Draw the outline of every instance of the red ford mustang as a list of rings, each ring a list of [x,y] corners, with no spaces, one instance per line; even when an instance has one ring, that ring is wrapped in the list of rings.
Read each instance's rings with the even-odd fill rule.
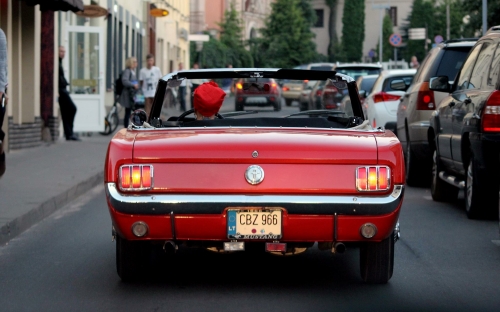
[[[131,126],[118,132],[110,142],[105,163],[105,187],[116,243],[117,271],[122,280],[131,280],[140,275],[154,249],[175,251],[180,246],[199,246],[223,252],[245,251],[245,246],[256,245],[268,252],[285,255],[297,253],[313,246],[336,253],[343,253],[349,246],[359,247],[362,280],[371,283],[385,283],[392,277],[394,260],[394,244],[399,236],[398,218],[403,198],[405,173],[400,143],[393,133],[379,128],[374,130],[364,119],[355,81],[350,77],[330,71],[318,71],[278,69],[223,69],[174,72],[160,79],[152,108],[148,120],[144,111],[133,112]],[[166,89],[178,86],[183,79],[207,79],[217,81],[223,78],[244,79],[260,86],[259,80],[280,79],[305,80],[322,80],[340,90],[347,90],[353,106],[341,111],[324,110],[304,111],[281,117],[260,117],[256,111],[242,111],[217,114],[213,120],[196,120],[190,111],[167,119],[161,113]]]

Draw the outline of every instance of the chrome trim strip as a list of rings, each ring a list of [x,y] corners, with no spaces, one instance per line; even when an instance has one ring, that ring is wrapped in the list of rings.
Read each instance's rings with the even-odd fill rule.
[[[285,208],[289,213],[298,214],[302,213],[325,214],[332,214],[336,212],[340,214],[358,215],[367,214],[376,215],[390,213],[398,207],[403,197],[404,185],[395,185],[392,193],[381,197],[364,193],[360,196],[299,195],[205,195],[187,194],[135,195],[121,194],[117,189],[115,183],[106,183],[106,194],[112,207],[120,212],[129,213],[154,214],[187,213],[199,214],[206,213],[221,213],[228,207],[272,206]]]

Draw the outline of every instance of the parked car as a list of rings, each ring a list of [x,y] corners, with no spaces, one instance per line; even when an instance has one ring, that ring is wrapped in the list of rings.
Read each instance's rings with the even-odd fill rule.
[[[235,110],[240,111],[244,110],[245,106],[272,106],[275,111],[280,111],[282,106],[282,100],[281,91],[275,79],[269,78],[261,78],[257,79],[253,78],[244,78],[236,82],[235,105]]]
[[[366,75],[364,76],[360,76],[356,81],[357,86],[359,87],[359,91],[360,99],[362,105],[364,118],[367,118],[367,114],[366,97],[370,94],[374,84],[379,75]],[[344,107],[350,107],[350,97],[346,94],[341,101],[341,105]]]
[[[406,183],[411,186],[427,184],[430,182],[432,162],[432,154],[428,144],[428,137],[429,119],[436,106],[448,94],[445,92],[429,90],[429,81],[432,76],[448,76],[452,82],[464,61],[472,46],[476,43],[477,39],[459,39],[446,41],[438,45],[430,51],[419,67],[411,84],[399,104],[397,114],[397,135],[405,151],[406,171]]]
[[[405,88],[409,86],[416,72],[416,69],[397,69],[393,70],[382,71],[373,86],[370,94],[366,97],[365,102],[367,109],[367,118],[370,122],[373,128],[384,127],[394,132],[396,132],[397,109],[400,102],[400,98],[404,95],[404,91],[392,88],[394,81],[403,81]]]
[[[300,101],[300,97],[302,92],[306,86],[304,81],[300,80],[293,80],[285,79],[281,81],[283,96],[285,100],[287,106],[291,106],[293,101]],[[293,69],[313,70],[326,71],[332,71],[336,64],[333,63],[312,63],[310,64],[297,66]]]
[[[287,69],[227,69],[214,70],[190,70],[171,73],[160,79],[149,118],[142,109],[133,113],[131,127],[119,131],[110,141],[105,162],[105,189],[112,225],[112,234],[116,242],[116,263],[118,275],[125,281],[141,278],[146,269],[155,273],[154,263],[163,260],[162,267],[168,266],[175,251],[181,252],[188,247],[208,248],[222,252],[235,252],[258,248],[277,255],[293,255],[313,247],[337,253],[346,252],[346,246],[358,246],[361,278],[367,283],[387,283],[393,273],[395,243],[399,236],[398,220],[404,194],[404,161],[400,144],[392,132],[371,128],[363,118],[355,81],[350,77],[330,71],[303,71],[300,75]],[[257,84],[262,80],[284,78],[291,74],[295,80],[326,80],[326,86],[349,91],[354,116],[348,118],[340,111],[305,111],[282,117],[261,117],[255,112],[239,111],[216,114],[216,119],[198,120],[191,116],[193,109],[163,121],[160,115],[166,87],[177,87],[184,79],[245,78]]]
[[[308,109],[309,104],[309,100],[311,93],[311,92],[315,86],[318,82],[317,80],[306,80],[305,82],[304,80],[304,85],[303,89],[300,94],[299,99],[299,107],[300,111],[303,111]]]
[[[338,73],[347,75],[354,78],[356,81],[360,76],[373,75],[379,75],[384,67],[379,63],[337,63],[334,70]]]
[[[456,199],[459,189],[465,189],[465,208],[468,218],[474,218],[497,215],[499,186],[499,181],[496,177],[500,168],[499,159],[500,139],[500,26],[492,28],[475,44],[451,86],[449,82],[450,76],[442,75],[430,79],[430,90],[444,92],[448,94],[439,104],[437,109],[430,119],[429,138],[428,142],[433,154],[431,194],[434,200],[439,201]]]
[[[364,76],[360,76],[356,81],[356,82],[359,87],[359,92],[365,118],[366,118],[367,114],[366,97],[370,94],[374,84],[379,75],[366,75]],[[346,100],[349,100],[349,97],[345,97]]]

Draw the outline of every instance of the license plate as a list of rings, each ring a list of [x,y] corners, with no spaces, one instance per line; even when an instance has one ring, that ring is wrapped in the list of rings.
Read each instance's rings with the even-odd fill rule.
[[[265,97],[249,97],[246,99],[246,103],[250,103],[259,104],[267,103],[267,98]]]
[[[247,210],[240,209],[236,210],[228,210],[227,215],[227,230],[228,238],[233,239],[273,239],[271,240],[281,239],[282,235],[282,211],[277,209],[263,210]]]

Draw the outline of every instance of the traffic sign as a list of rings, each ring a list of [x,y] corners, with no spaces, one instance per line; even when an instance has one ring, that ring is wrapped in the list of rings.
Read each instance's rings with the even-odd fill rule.
[[[436,35],[434,38],[434,42],[437,44],[441,43],[442,41],[443,43],[444,38],[440,35]]]
[[[389,41],[389,42],[392,46],[397,47],[401,45],[402,43],[402,39],[400,35],[395,33],[394,33],[390,36]]]
[[[419,40],[426,39],[426,28],[409,28],[408,31],[408,36],[410,40]]]

